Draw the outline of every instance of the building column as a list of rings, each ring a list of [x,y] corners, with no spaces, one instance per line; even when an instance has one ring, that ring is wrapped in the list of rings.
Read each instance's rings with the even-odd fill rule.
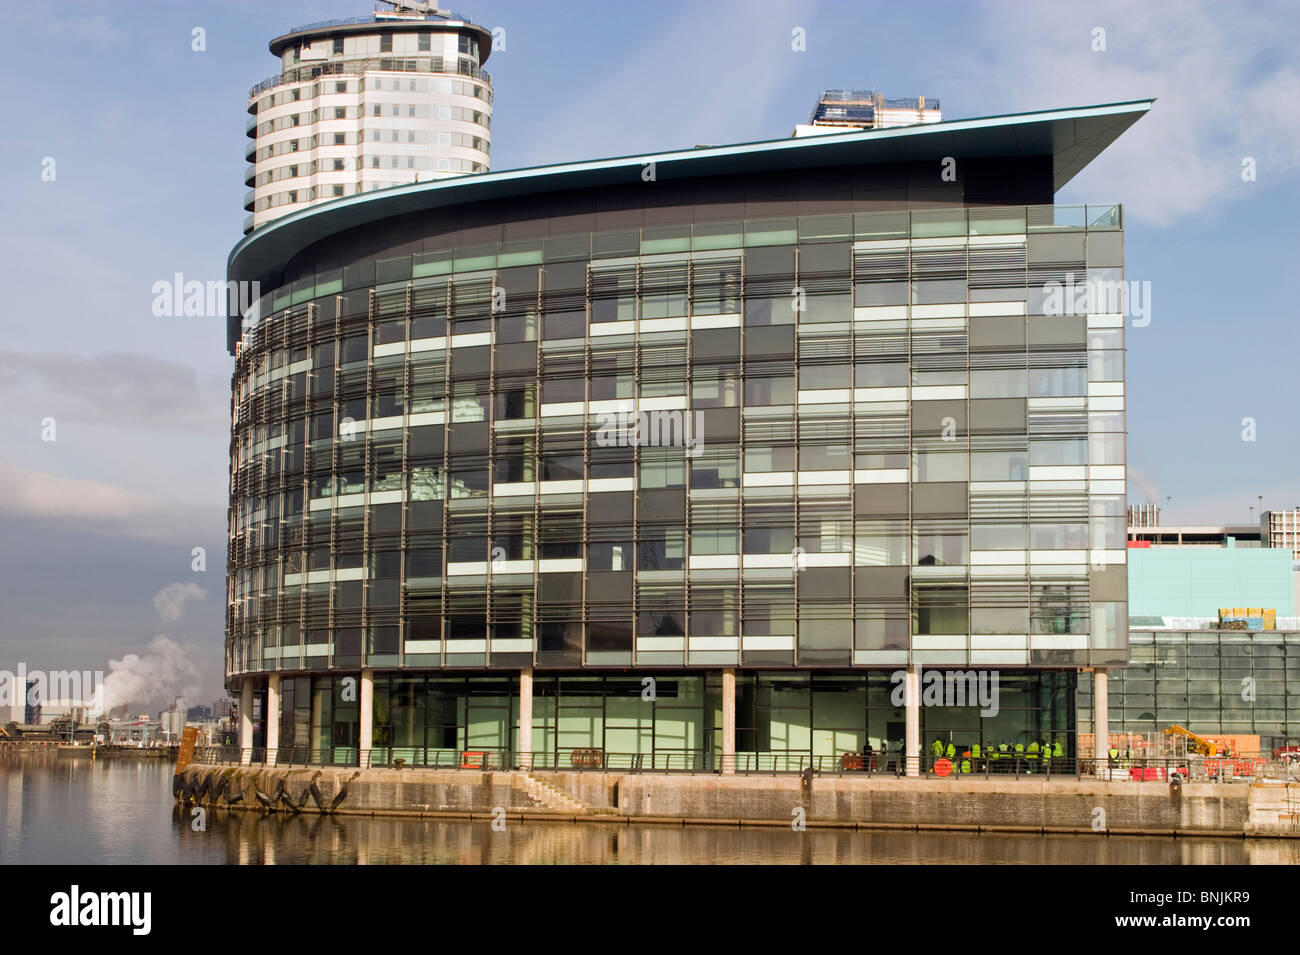
[[[265,723],[266,731],[266,765],[275,767],[278,755],[280,712],[280,676],[277,672],[267,676],[267,689]]]
[[[240,765],[250,765],[252,757],[253,735],[253,679],[246,675],[240,686],[239,713],[239,731]]]
[[[1103,776],[1102,768],[1105,767],[1105,777],[1109,778],[1109,749],[1108,676],[1106,668],[1095,668],[1093,675],[1094,686],[1093,691],[1094,761],[1095,775]]]
[[[533,718],[533,672],[531,668],[523,668],[520,672],[519,721],[517,767],[526,772],[531,771],[533,763],[532,740]]]
[[[722,672],[722,760],[721,773],[734,775],[736,759],[736,715],[735,711],[736,683],[735,668],[725,668]]]
[[[905,736],[904,756],[905,760],[905,772],[907,776],[919,776],[921,744],[920,729],[920,672],[916,665],[906,667],[904,676]]]
[[[359,711],[359,765],[363,768],[367,768],[370,764],[373,735],[373,670],[363,669],[360,678]]]

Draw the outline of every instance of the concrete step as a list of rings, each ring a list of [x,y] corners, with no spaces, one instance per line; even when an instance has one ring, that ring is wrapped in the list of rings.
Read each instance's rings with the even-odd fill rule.
[[[591,807],[567,793],[526,773],[520,772],[514,775],[525,794],[535,802],[555,812],[579,815],[597,814]]]

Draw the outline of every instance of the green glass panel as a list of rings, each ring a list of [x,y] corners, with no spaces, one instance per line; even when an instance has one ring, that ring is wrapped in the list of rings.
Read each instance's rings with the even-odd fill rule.
[[[449,249],[430,252],[416,253],[413,258],[413,266],[412,271],[413,277],[421,277],[450,274],[452,270],[453,260],[453,251]]]
[[[693,231],[692,248],[699,251],[740,248],[743,244],[744,222],[719,222],[717,223],[702,223],[696,224]]]
[[[745,247],[795,244],[798,240],[797,220],[793,217],[747,221],[745,228]]]

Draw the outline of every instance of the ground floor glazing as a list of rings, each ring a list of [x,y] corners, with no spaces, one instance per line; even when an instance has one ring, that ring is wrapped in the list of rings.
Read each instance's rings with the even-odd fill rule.
[[[723,671],[704,673],[574,675],[538,672],[531,674],[531,740],[520,741],[520,713],[525,704],[521,673],[454,676],[410,672],[281,676],[269,694],[267,678],[251,678],[252,748],[276,750],[279,762],[357,763],[368,750],[369,765],[448,766],[481,761],[494,766],[518,765],[524,752],[534,767],[579,768],[595,767],[712,770],[722,766],[726,735]],[[877,758],[902,755],[906,737],[902,671],[874,670],[849,672],[736,671],[734,695],[734,748],[736,768],[781,768],[871,751]],[[934,670],[920,675],[919,731],[924,753],[937,742],[960,753],[976,744],[1060,745],[1063,756],[1075,755],[1076,670],[1000,671],[998,675]],[[362,699],[370,699],[369,740],[363,745]]]

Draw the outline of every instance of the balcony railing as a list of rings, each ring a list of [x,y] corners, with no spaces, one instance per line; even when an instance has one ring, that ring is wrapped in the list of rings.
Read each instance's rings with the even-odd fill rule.
[[[269,77],[250,89],[249,98],[253,99],[265,90],[289,83],[309,81],[323,76],[358,75],[370,71],[423,73],[479,79],[490,88],[492,84],[491,73],[478,67],[465,71],[455,62],[444,62],[444,67],[456,67],[433,70],[433,59],[427,56],[412,58],[389,58],[335,61],[313,64],[305,64]]]
[[[442,22],[452,21],[469,22],[465,17],[454,11],[445,11],[445,15],[428,14],[417,16],[398,16],[391,12],[378,17],[374,15],[336,18],[294,27],[284,34],[289,35],[314,30],[341,26],[409,21],[417,22],[421,21]]]

